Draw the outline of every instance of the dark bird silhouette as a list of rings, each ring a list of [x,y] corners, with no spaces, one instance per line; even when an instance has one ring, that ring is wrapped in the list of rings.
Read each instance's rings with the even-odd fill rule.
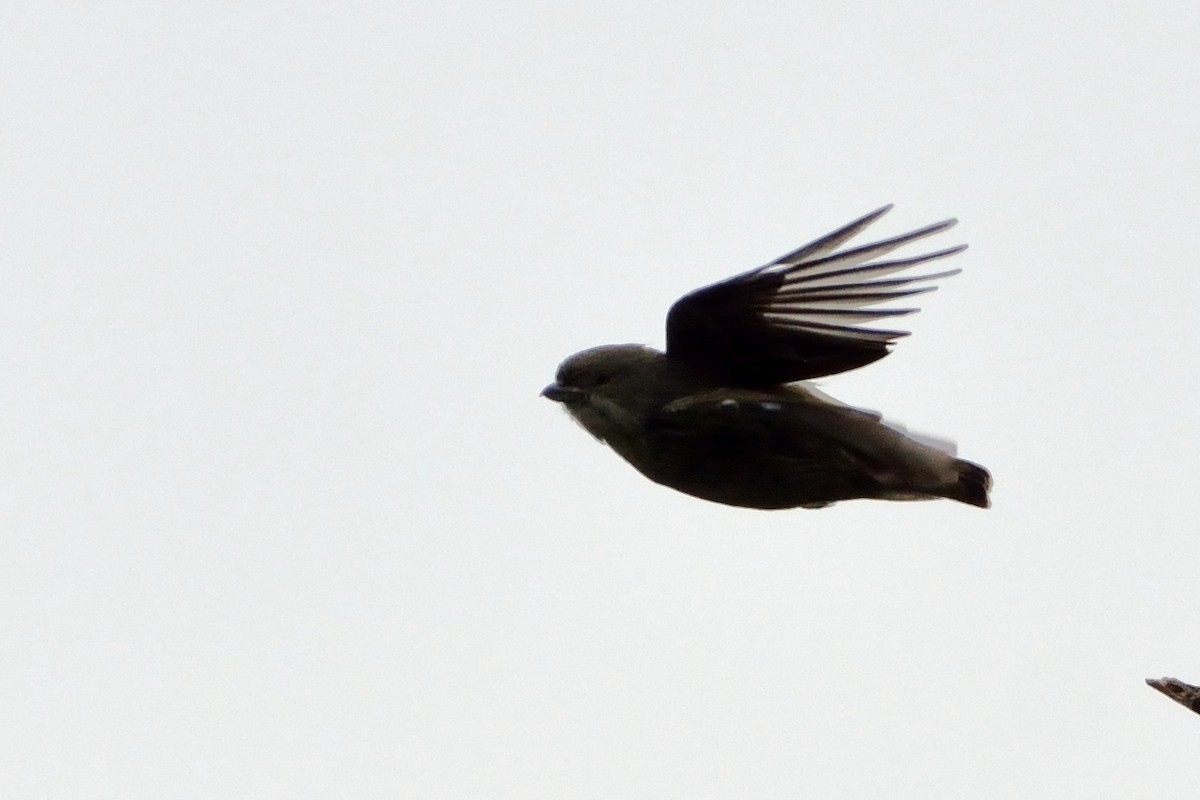
[[[666,353],[639,344],[608,345],[587,349],[566,359],[542,394],[560,403],[583,427],[653,481],[697,497],[729,505],[767,509],[825,506],[837,501],[862,498],[893,500],[947,498],[986,508],[992,479],[985,468],[910,437],[875,413],[846,406],[800,382],[861,367],[884,357],[905,331],[860,327],[864,323],[916,312],[916,308],[868,308],[882,303],[934,290],[930,282],[959,273],[959,269],[910,277],[889,277],[916,266],[962,252],[966,244],[908,258],[877,260],[900,247],[948,230],[957,221],[947,220],[898,237],[851,249],[838,249],[891,209],[888,205],[768,264],[687,294],[672,306],[666,318]]]

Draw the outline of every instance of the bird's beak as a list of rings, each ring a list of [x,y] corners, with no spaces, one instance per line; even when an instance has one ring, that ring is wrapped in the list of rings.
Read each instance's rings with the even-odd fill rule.
[[[541,391],[541,395],[553,401],[563,403],[567,403],[580,400],[585,396],[585,392],[578,388],[563,386],[556,382],[547,386]]]

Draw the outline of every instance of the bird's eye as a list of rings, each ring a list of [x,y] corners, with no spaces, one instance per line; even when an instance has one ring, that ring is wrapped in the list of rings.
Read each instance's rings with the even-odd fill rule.
[[[603,386],[609,383],[611,379],[611,377],[607,375],[600,375],[595,378],[594,386]]]

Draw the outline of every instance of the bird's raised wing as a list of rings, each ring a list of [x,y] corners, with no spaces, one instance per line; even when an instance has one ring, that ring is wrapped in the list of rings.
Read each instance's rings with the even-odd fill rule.
[[[911,277],[883,277],[965,250],[964,245],[903,259],[876,260],[898,248],[953,227],[957,220],[947,220],[901,236],[839,252],[839,248],[890,210],[890,204],[761,267],[690,293],[673,304],[667,316],[667,355],[705,370],[734,386],[766,386],[839,373],[868,364],[888,354],[890,345],[908,332],[859,327],[863,323],[916,312],[916,308],[867,309],[863,307],[931,291],[937,287],[912,285],[955,275],[959,269]]]

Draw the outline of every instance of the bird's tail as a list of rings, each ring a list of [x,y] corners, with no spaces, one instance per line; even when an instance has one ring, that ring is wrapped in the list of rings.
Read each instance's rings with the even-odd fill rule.
[[[957,484],[946,488],[945,497],[981,508],[986,508],[990,507],[989,491],[992,485],[992,479],[990,473],[983,467],[975,463],[956,458],[955,465],[958,475]]]

